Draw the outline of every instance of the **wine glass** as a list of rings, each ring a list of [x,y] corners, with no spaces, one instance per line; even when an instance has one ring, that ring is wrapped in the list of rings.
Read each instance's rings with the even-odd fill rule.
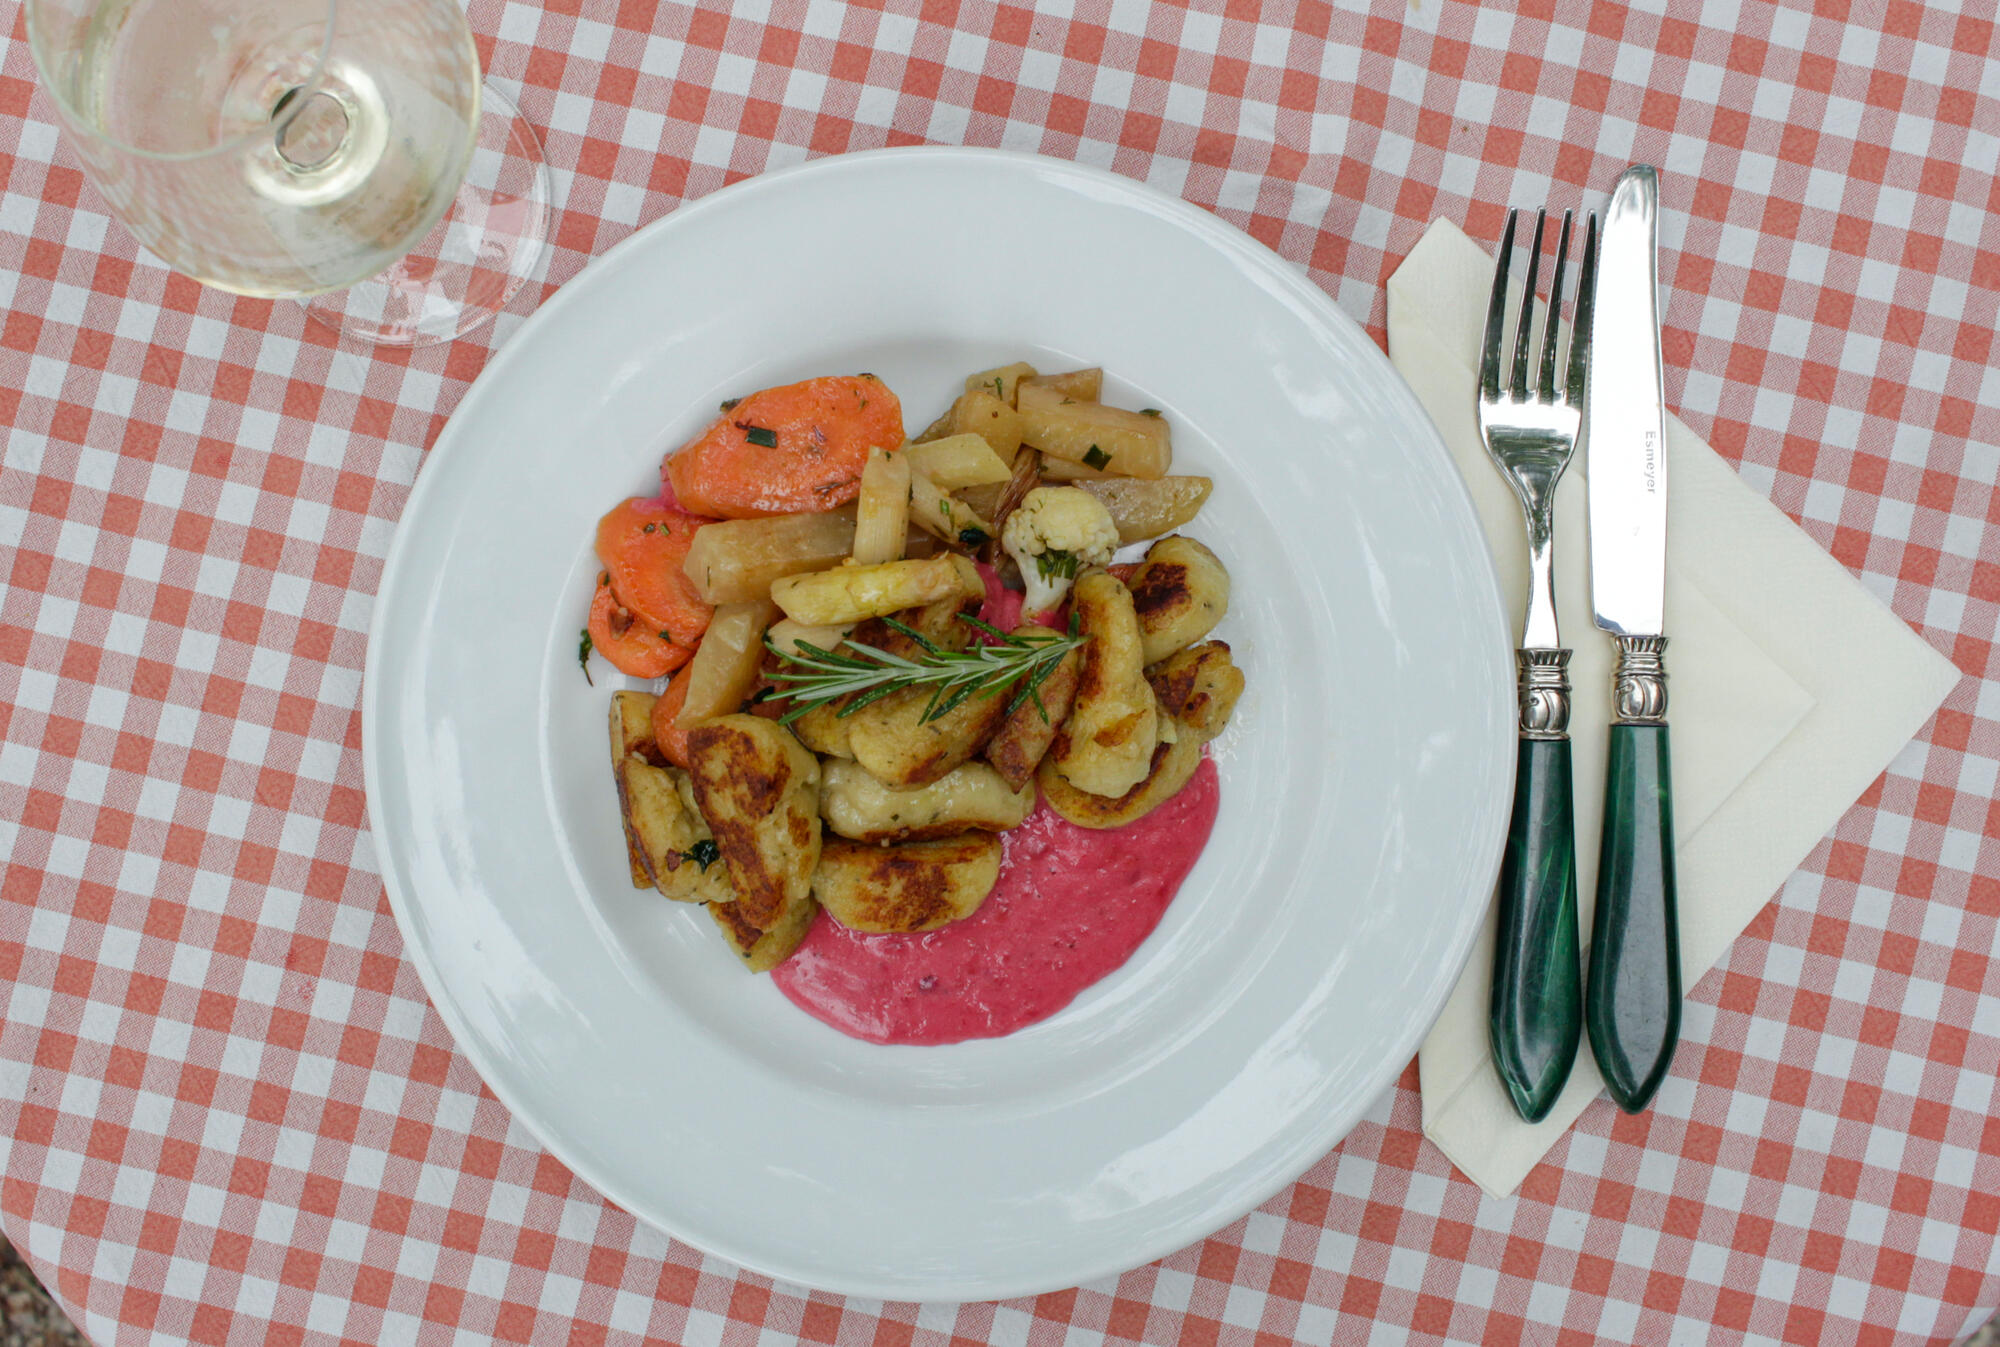
[[[355,338],[399,346],[449,340],[497,314],[535,269],[546,249],[549,179],[533,130],[509,101],[482,80],[472,34],[456,0],[25,0],[27,29],[36,65],[93,183],[140,242],[174,268],[205,283],[242,294],[301,299],[312,316]]]

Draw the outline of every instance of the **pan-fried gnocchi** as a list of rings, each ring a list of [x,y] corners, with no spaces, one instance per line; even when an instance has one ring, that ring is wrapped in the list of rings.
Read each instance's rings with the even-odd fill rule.
[[[927,933],[974,916],[1003,878],[1008,832],[1027,821],[1041,799],[1060,818],[1095,831],[1141,820],[1187,786],[1246,689],[1230,645],[1210,636],[1228,613],[1232,578],[1218,553],[1188,533],[1215,489],[1211,477],[1173,473],[1173,427],[1159,410],[1120,405],[1102,368],[1043,371],[1020,361],[974,372],[920,434],[894,429],[901,405],[875,376],[837,376],[730,401],[686,468],[670,456],[664,501],[642,503],[664,531],[626,557],[605,556],[603,538],[653,530],[600,530],[602,576],[646,576],[652,547],[685,572],[673,619],[591,627],[583,648],[640,680],[686,663],[673,685],[614,691],[609,709],[612,770],[632,886],[705,909],[723,941],[754,973],[774,969],[805,942],[820,914],[862,936]],[[1026,588],[1034,601],[1011,632],[984,625],[981,614],[1015,612],[1002,591]],[[649,616],[643,579],[611,596],[619,613]],[[821,419],[804,423],[741,410],[752,403]]]

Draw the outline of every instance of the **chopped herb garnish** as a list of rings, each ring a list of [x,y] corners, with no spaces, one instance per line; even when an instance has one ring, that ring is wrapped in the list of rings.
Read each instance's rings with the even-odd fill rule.
[[[753,425],[743,425],[747,442],[758,447],[769,448],[777,448],[778,440],[775,430]]]
[[[1083,457],[1083,462],[1092,469],[1102,470],[1111,462],[1111,455],[1106,453],[1098,446],[1093,444]]]
[[[739,405],[742,399],[738,398],[733,398],[722,401],[720,405],[720,410],[725,413],[729,412]]]
[[[588,627],[581,629],[578,653],[579,664],[586,676],[587,684],[594,687],[594,680],[591,675],[588,664],[589,657],[593,650],[593,642]]]
[[[712,839],[700,839],[683,854],[685,858],[698,864],[704,873],[715,862],[720,858],[718,844]]]
[[[1161,410],[1156,408],[1143,408],[1140,412],[1141,415],[1154,418],[1158,418],[1162,416]]]
[[[953,502],[948,498],[942,498],[939,503],[939,509],[948,526],[953,523]]]
[[[996,397],[1005,400],[1004,385],[1003,377],[996,376],[993,381],[995,390]]]
[[[646,534],[653,534],[656,530],[656,525],[652,523],[644,524],[642,531]]]
[[[1052,550],[1039,554],[1036,558],[1037,571],[1045,582],[1061,579],[1074,579],[1080,565],[1074,552],[1063,550]]]
[[[671,642],[672,640],[672,634],[665,630],[661,630],[659,634],[661,640]]]
[[[966,527],[958,531],[958,538],[961,544],[969,548],[975,548],[983,546],[990,541],[990,535],[980,528],[974,527]]]

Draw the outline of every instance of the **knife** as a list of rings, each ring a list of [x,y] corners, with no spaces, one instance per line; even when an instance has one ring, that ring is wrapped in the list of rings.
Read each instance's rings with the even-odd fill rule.
[[[1664,618],[1667,473],[1656,273],[1658,178],[1654,168],[1636,165],[1621,175],[1613,190],[1601,239],[1597,302],[1592,317],[1592,369],[1586,398],[1589,543],[1594,620],[1618,645],[1594,922],[1584,1009],[1591,1048],[1613,1100],[1628,1113],[1644,1110],[1668,1072],[1678,1038],[1682,1001],[1668,742]]]

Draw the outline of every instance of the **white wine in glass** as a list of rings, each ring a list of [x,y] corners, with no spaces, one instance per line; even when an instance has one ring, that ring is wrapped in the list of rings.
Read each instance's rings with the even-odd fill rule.
[[[403,344],[451,338],[497,313],[539,261],[546,238],[548,179],[532,129],[481,77],[472,35],[455,0],[26,0],[28,31],[38,68],[94,184],[141,242],[172,267],[202,282],[247,295],[302,298],[312,314],[363,340]]]

